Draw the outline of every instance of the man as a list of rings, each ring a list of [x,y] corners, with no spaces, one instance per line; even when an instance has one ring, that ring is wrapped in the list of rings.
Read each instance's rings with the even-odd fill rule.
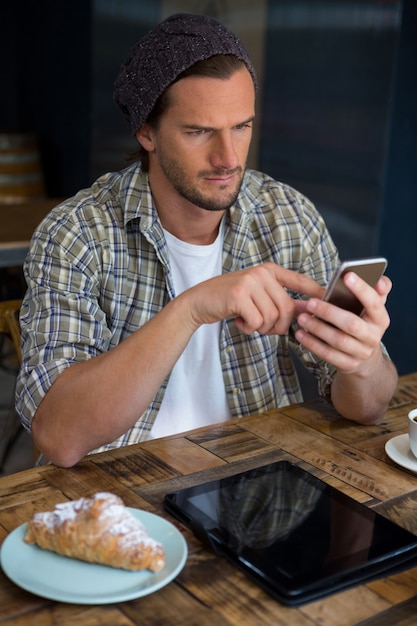
[[[172,16],[156,27],[133,48],[115,83],[115,100],[125,114],[138,141],[141,161],[120,172],[106,175],[52,211],[36,231],[25,266],[28,290],[22,309],[23,362],[17,385],[17,406],[23,424],[32,431],[35,444],[53,463],[66,467],[77,463],[85,454],[281,406],[302,399],[289,351],[290,345],[318,379],[320,394],[329,397],[342,416],[363,423],[375,423],[383,414],[396,386],[396,371],[380,344],[390,320],[384,305],[392,283],[384,276],[374,290],[350,272],[344,282],[366,309],[362,318],[320,300],[338,261],[337,252],[320,216],[305,196],[261,173],[245,170],[255,111],[256,75],[246,50],[231,32],[209,17],[182,14]]]

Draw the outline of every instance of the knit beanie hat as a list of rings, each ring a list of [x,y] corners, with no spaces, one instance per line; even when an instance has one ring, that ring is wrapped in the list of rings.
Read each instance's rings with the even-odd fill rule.
[[[229,30],[217,21],[207,16],[179,13],[169,17],[154,28],[137,43],[133,47],[123,65],[115,82],[114,99],[131,125],[132,134],[136,133],[139,128],[147,119],[159,97],[166,88],[176,80],[179,75],[197,62],[218,55],[232,54],[244,62],[252,76],[256,88],[257,85],[256,74],[247,51],[238,38]]]

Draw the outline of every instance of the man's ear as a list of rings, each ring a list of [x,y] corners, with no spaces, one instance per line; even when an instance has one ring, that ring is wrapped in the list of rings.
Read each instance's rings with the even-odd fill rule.
[[[149,125],[145,123],[140,127],[136,133],[136,138],[139,143],[146,151],[150,152],[154,151],[153,134]]]

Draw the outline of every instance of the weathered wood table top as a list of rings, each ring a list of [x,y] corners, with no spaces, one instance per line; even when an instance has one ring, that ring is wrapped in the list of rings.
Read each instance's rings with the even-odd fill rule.
[[[164,510],[162,501],[165,494],[178,488],[225,476],[281,459],[291,460],[356,499],[380,511],[400,525],[417,534],[417,475],[394,464],[386,455],[384,445],[390,437],[407,432],[407,412],[417,405],[417,373],[401,377],[396,395],[381,424],[369,427],[357,425],[340,418],[336,412],[319,399],[213,426],[88,457],[72,469],[61,469],[51,465],[20,472],[0,479],[0,543],[15,528],[28,520],[35,511],[50,510],[59,502],[91,495],[98,491],[111,491],[121,496],[126,505],[155,513],[171,521],[184,534],[189,550],[186,566],[175,580],[155,593],[135,600],[101,606],[68,604],[53,601],[28,593],[14,584],[0,570],[0,624],[17,626],[34,623],[38,626],[54,624],[99,626],[158,625],[261,625],[288,626],[415,625],[417,621],[417,568],[347,590],[297,608],[283,606],[225,560],[206,549],[191,533]]]
[[[45,199],[43,200],[29,200],[25,203],[13,204],[0,204],[0,267],[8,267],[22,264],[27,253],[29,246],[30,240],[35,229],[41,221],[49,212],[54,207],[61,201],[58,199]]]

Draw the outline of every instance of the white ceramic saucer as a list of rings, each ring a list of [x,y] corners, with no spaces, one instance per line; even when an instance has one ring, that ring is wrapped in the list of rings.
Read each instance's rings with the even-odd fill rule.
[[[404,434],[393,437],[385,443],[385,450],[390,459],[399,465],[413,472],[417,472],[417,459],[412,453],[409,445],[408,434]]]

